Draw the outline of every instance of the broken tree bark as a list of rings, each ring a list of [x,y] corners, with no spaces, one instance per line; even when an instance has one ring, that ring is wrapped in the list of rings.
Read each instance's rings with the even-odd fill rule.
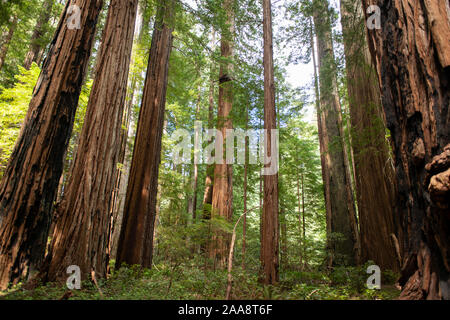
[[[450,45],[448,38],[450,31],[450,7],[448,1],[417,0],[362,0],[365,13],[369,5],[376,5],[380,8],[381,29],[368,30],[369,47],[377,70],[382,94],[382,104],[392,139],[398,189],[397,206],[397,214],[400,218],[403,232],[402,246],[404,254],[403,259],[402,275],[399,282],[402,287],[401,299],[450,299],[450,183],[450,119],[449,115],[450,93]]]

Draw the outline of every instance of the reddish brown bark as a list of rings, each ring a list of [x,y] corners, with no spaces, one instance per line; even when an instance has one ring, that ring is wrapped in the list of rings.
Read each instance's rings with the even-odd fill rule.
[[[325,189],[329,198],[324,198],[330,202],[325,206],[332,211],[327,213],[330,235],[328,243],[331,250],[332,263],[338,265],[354,264],[358,254],[357,228],[355,211],[352,194],[348,156],[346,152],[342,124],[341,107],[337,89],[336,70],[332,37],[330,14],[327,1],[321,0],[315,0],[314,20],[318,41],[319,70],[320,78],[320,104],[321,130],[324,135],[322,139],[326,172],[324,179]]]
[[[216,163],[214,169],[214,175],[212,195],[212,217],[217,216],[221,217],[228,221],[232,218],[233,209],[232,204],[233,200],[232,187],[232,168],[230,164],[226,164],[225,156],[223,163]],[[232,129],[231,111],[233,104],[233,97],[232,64],[228,61],[224,61],[220,64],[219,79],[219,91],[218,112],[217,129],[222,133],[224,146],[227,140],[226,129]],[[233,57],[234,18],[233,5],[233,1],[229,0],[224,0],[223,6],[227,17],[226,24],[228,25],[222,30],[221,39],[221,57],[228,60]],[[210,256],[214,261],[214,266],[220,268],[225,268],[229,249],[230,235],[220,230],[214,230],[211,243],[210,252]]]
[[[396,214],[400,217],[403,234],[403,259],[402,276],[399,282],[403,289],[400,299],[450,299],[450,217],[448,213],[450,206],[450,119],[449,115],[450,93],[450,43],[448,43],[450,6],[448,1],[414,0],[363,0],[364,12],[370,4],[378,5],[381,11],[381,30],[368,30],[369,47],[378,73],[382,97],[382,104],[392,139],[398,189],[397,206]]]
[[[206,168],[205,188],[203,200],[203,219],[210,219],[211,215],[212,195],[213,191],[214,165],[208,164]],[[214,72],[213,62],[211,62],[210,71],[210,75],[209,98],[208,121],[209,128],[213,128],[214,124],[214,79],[213,70]],[[212,49],[214,52],[215,36],[215,32],[216,31],[212,30],[212,40],[211,38]],[[212,137],[208,142],[210,145],[213,141]]]
[[[397,219],[395,215],[395,183],[394,170],[389,153],[389,146],[385,136],[386,129],[384,119],[382,114],[381,99],[375,70],[371,64],[365,33],[365,21],[361,3],[348,0],[341,0],[342,25],[343,27],[347,74],[347,82],[351,123],[351,130],[352,146],[355,164],[355,178],[360,228],[362,262],[372,260],[384,270],[388,269],[398,271],[399,267],[394,246],[391,240],[391,234],[399,236]]]
[[[90,279],[91,272],[95,272],[96,277],[105,278],[107,269],[110,222],[110,208],[113,189],[116,184],[116,168],[119,158],[122,126],[129,68],[138,0],[112,0],[110,4],[101,46],[97,59],[95,77],[80,138],[79,145],[62,201],[56,210],[57,221],[49,254],[46,260],[45,271],[48,282],[67,278],[66,270],[69,265],[76,265],[80,267],[82,279]]]
[[[314,37],[314,26],[311,18],[310,23],[310,39],[311,53],[313,62],[314,72],[315,103],[315,105],[317,116],[317,121],[319,140],[319,145],[321,164],[322,178],[323,182],[326,218],[326,228],[327,234],[331,234],[331,205],[329,185],[329,174],[327,167],[326,151],[328,148],[328,142],[325,123],[324,116],[320,109],[320,94],[319,89],[318,66],[316,57],[316,53]],[[332,255],[328,255],[327,262],[327,267],[331,267],[332,263]],[[331,242],[327,238],[327,252],[331,251]]]
[[[279,233],[278,210],[278,173],[264,175],[264,188],[262,232],[261,254],[262,276],[262,282],[266,284],[276,284],[279,280],[278,268],[279,266]],[[273,57],[272,16],[270,0],[263,0],[263,25],[264,47],[264,128],[266,132],[266,156],[271,157],[271,162],[278,161],[275,154],[270,153],[279,146],[272,146],[273,141],[271,137],[276,126],[275,91]]]
[[[48,56],[45,60],[41,74],[35,88],[25,120],[0,186],[0,215],[2,219],[0,226],[0,289],[5,289],[9,282],[16,283],[40,266],[44,253],[51,217],[51,213],[62,171],[65,152],[69,141],[81,87],[90,53],[98,15],[102,6],[102,1],[83,1],[79,0],[67,3],[56,31]],[[81,8],[81,30],[69,30],[66,25],[68,16],[67,11],[69,5],[75,3]]]
[[[154,224],[155,220],[159,166],[161,154],[161,142],[164,120],[166,94],[170,52],[171,54],[173,36],[174,0],[166,0],[158,5],[157,13],[152,40],[141,108],[140,112],[127,192],[122,225],[117,254],[117,262],[118,268],[123,262],[130,265],[138,264],[144,267],[151,268],[152,264]]]

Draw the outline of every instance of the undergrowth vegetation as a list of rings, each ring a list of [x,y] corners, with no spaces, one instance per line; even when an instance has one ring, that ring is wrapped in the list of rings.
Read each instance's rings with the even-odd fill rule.
[[[111,273],[107,280],[98,280],[98,288],[92,281],[83,281],[80,290],[68,290],[65,284],[50,283],[39,286],[32,290],[26,290],[19,285],[2,294],[1,300],[17,299],[24,300],[56,300],[60,299],[83,300],[182,300],[204,300],[225,299],[227,271],[206,269],[202,268],[202,259],[194,259],[175,266],[162,263],[156,265],[151,269],[142,269],[138,266],[126,266],[117,270],[111,269]],[[337,268],[331,272],[319,271],[285,271],[281,273],[279,284],[274,286],[264,286],[258,282],[258,273],[251,269],[244,270],[237,266],[233,272],[233,282],[232,299],[271,300],[383,300],[390,300],[398,297],[399,292],[394,285],[394,276],[391,272],[383,273],[381,290],[367,288],[365,284],[368,276],[365,272],[365,266],[355,267]]]

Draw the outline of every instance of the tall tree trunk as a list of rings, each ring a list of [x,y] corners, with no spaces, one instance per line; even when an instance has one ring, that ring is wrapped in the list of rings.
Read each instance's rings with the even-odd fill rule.
[[[97,19],[102,6],[102,0],[79,0],[67,2],[56,31],[50,50],[35,88],[26,117],[0,186],[0,259],[0,289],[6,288],[9,282],[16,283],[28,274],[39,268],[44,254],[51,217],[52,208],[63,167],[64,157],[70,137],[82,84],[91,50]],[[81,8],[80,30],[69,30],[66,25],[68,18],[67,10],[70,5],[75,3]]]
[[[329,173],[326,182],[330,197],[327,207],[331,207],[331,213],[328,212],[331,235],[331,252],[334,265],[351,265],[355,263],[357,240],[356,215],[352,197],[351,185],[344,141],[341,114],[341,108],[337,89],[336,72],[330,15],[327,0],[315,0],[314,21],[318,39],[320,94],[320,113],[324,120],[324,124],[326,128],[325,145],[328,149],[325,149],[326,169]]]
[[[341,0],[342,26],[343,27],[347,74],[347,80],[351,125],[352,146],[355,162],[355,178],[360,228],[362,262],[372,260],[384,270],[388,269],[398,271],[399,267],[394,246],[391,241],[391,234],[398,236],[398,220],[395,214],[395,173],[390,161],[389,148],[385,136],[386,129],[381,107],[381,100],[376,73],[371,64],[369,52],[365,35],[365,20],[360,1]]]
[[[199,150],[195,150],[194,157],[194,167],[193,178],[191,181],[192,196],[189,200],[188,206],[188,210],[192,218],[193,223],[195,223],[197,216],[197,206],[198,184],[198,162],[200,161],[200,157]],[[196,104],[195,121],[199,120],[201,100],[201,88],[199,85],[197,89],[198,95],[197,102]],[[200,136],[202,133],[196,130],[194,135],[194,141],[199,141]],[[202,146],[197,146],[201,149]]]
[[[168,77],[169,59],[172,47],[173,36],[174,10],[175,0],[167,0],[158,5],[157,14],[152,39],[145,83],[130,173],[121,232],[118,245],[117,262],[118,268],[122,262],[131,265],[136,264],[150,268],[152,264],[153,240],[159,167],[161,154],[161,143],[164,120],[166,93]]]
[[[280,260],[281,267],[283,270],[287,270],[289,266],[288,265],[288,252],[287,231],[287,215],[286,215],[284,202],[280,198],[280,243],[281,241]]]
[[[72,166],[69,180],[61,203],[56,210],[58,217],[50,251],[46,260],[45,270],[48,282],[65,278],[67,267],[74,264],[80,266],[82,279],[89,279],[93,270],[97,277],[105,278],[107,270],[110,221],[110,208],[113,189],[116,184],[116,168],[119,157],[123,116],[126,96],[129,66],[130,63],[138,0],[112,0],[110,4],[101,46],[98,56],[94,83],[92,88],[75,161]]]
[[[122,223],[124,206],[129,176],[132,149],[129,143],[129,139],[135,136],[135,132],[132,128],[134,123],[134,106],[136,105],[137,93],[142,88],[143,84],[138,78],[140,73],[138,70],[135,70],[129,77],[131,80],[131,84],[127,93],[125,114],[125,118],[122,122],[124,128],[121,132],[121,148],[119,156],[119,162],[123,166],[117,169],[117,188],[114,193],[113,199],[112,216],[112,222],[110,235],[111,239],[110,248],[110,259],[116,259],[120,231]],[[144,43],[143,38],[144,34],[148,32],[148,27],[150,16],[145,14],[147,2],[142,10],[138,4],[136,23],[139,27],[139,32],[135,40],[134,47],[131,56],[131,63],[132,67],[136,62],[134,57],[137,53]]]
[[[206,169],[205,188],[203,200],[203,219],[210,219],[211,215],[212,196],[213,190],[214,166],[213,164],[207,164]],[[212,129],[214,125],[214,67],[214,63],[215,62],[211,61],[210,70],[210,77],[209,98],[208,121],[208,129]],[[212,37],[211,41],[212,45],[212,50],[214,53],[215,47],[215,32],[213,28],[212,33]],[[212,137],[208,142],[208,144],[212,143],[213,139]]]
[[[314,26],[311,18],[310,21],[310,42],[314,71],[315,104],[317,116],[317,121],[319,140],[319,144],[322,176],[324,192],[326,215],[326,227],[327,235],[331,234],[331,205],[330,184],[329,169],[326,154],[326,150],[328,150],[328,137],[325,124],[324,113],[321,112],[320,105],[319,79],[317,73],[318,67],[316,59],[316,53],[314,37]],[[333,263],[333,257],[330,253],[327,258],[327,267],[331,267]],[[332,245],[328,236],[327,239],[327,252],[331,252]]]
[[[215,163],[212,197],[212,216],[219,216],[229,221],[232,219],[233,207],[232,172],[233,174],[232,166],[224,159],[223,163]],[[226,129],[233,129],[231,113],[233,102],[233,86],[232,75],[233,65],[228,61],[224,61],[220,63],[219,82],[219,96],[218,109],[217,130],[222,132],[224,146],[227,140]],[[221,33],[221,58],[229,59],[233,57],[234,23],[233,0],[224,0],[223,7],[227,17],[226,24]],[[213,231],[213,233],[210,250],[210,256],[214,261],[214,265],[219,268],[226,268],[230,238],[229,234],[220,230]]]
[[[363,8],[365,12],[370,4],[376,4],[381,10],[381,30],[368,30],[369,47],[378,72],[382,97],[382,104],[386,118],[387,125],[392,137],[398,191],[396,215],[400,216],[403,233],[402,245],[404,253],[402,275],[399,282],[402,287],[401,299],[450,299],[450,119],[449,115],[450,93],[450,45],[448,38],[450,31],[450,6],[448,1],[413,0],[375,0],[371,1],[363,0]]]
[[[261,261],[263,274],[262,275],[262,281],[266,284],[276,284],[279,280],[278,268],[279,266],[279,245],[278,204],[278,173],[264,175],[264,192],[263,209]],[[271,157],[271,163],[267,166],[273,166],[273,161],[277,162],[276,154],[269,154],[279,146],[272,146],[272,132],[276,127],[275,91],[273,57],[271,4],[270,0],[263,0],[263,24],[264,46],[264,125],[266,140],[265,145],[267,146],[265,157]]]
[[[298,213],[299,229],[300,234],[302,234],[302,224],[303,226],[302,219],[302,204],[303,188],[301,192],[300,189],[300,179],[301,177],[297,166],[296,174],[297,192],[298,209]],[[302,240],[300,243],[300,249],[299,254],[300,252],[300,257],[299,261],[300,269],[302,269],[303,263],[303,249],[304,243]]]
[[[52,8],[53,8],[54,0],[45,0],[42,6],[42,10],[39,15],[30,40],[30,44],[29,49],[25,57],[24,64],[24,68],[28,70],[33,62],[37,62],[39,58],[39,55],[42,49],[43,49],[39,41],[44,34],[45,27],[49,20],[51,16]]]
[[[302,200],[302,226],[303,230],[302,241],[302,246],[303,250],[302,254],[303,258],[303,266],[305,270],[308,266],[308,262],[306,252],[306,228],[305,207],[305,195],[304,178],[304,174],[302,171],[301,176],[301,180]]]
[[[18,19],[18,15],[14,15],[8,29],[2,34],[0,52],[0,70],[1,70],[5,62],[5,61],[9,47],[9,45],[11,41],[17,26]]]

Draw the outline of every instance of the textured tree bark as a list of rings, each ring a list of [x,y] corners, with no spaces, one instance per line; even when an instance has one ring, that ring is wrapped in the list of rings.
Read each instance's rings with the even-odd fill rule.
[[[64,156],[69,141],[82,83],[90,53],[98,15],[102,6],[102,0],[79,0],[67,2],[56,31],[48,56],[44,62],[42,71],[35,88],[26,117],[0,186],[0,268],[0,289],[6,288],[9,282],[16,283],[39,267],[43,258],[51,216],[52,209],[63,166]],[[66,25],[68,19],[67,8],[74,3],[81,7],[80,30],[69,30]]]
[[[45,0],[42,6],[42,11],[41,11],[33,31],[32,35],[30,39],[30,46],[25,58],[23,67],[28,70],[33,62],[38,62],[40,52],[43,48],[39,42],[40,38],[43,36],[44,28],[46,24],[50,18],[53,6],[54,0]]]
[[[130,131],[132,114],[133,100],[136,88],[135,79],[133,79],[130,89],[130,93],[127,99],[131,99],[126,104],[126,109],[124,114],[124,118],[122,122],[123,127],[120,136],[120,147],[118,159],[118,163],[122,164],[121,168],[117,168],[116,173],[116,185],[114,189],[111,204],[111,216],[109,252],[109,258],[115,260],[116,255],[121,223],[122,223],[123,213],[123,206],[125,199],[130,165],[128,159],[129,155],[128,138],[129,138],[128,133]]]
[[[0,70],[1,70],[4,64],[7,54],[9,47],[9,45],[11,41],[17,26],[18,18],[16,14],[12,19],[12,20],[7,31],[6,31],[2,34],[0,52]]]
[[[262,268],[262,282],[265,284],[276,284],[279,280],[279,276],[278,272],[279,264],[279,251],[278,190],[278,173],[273,174],[264,175],[264,188],[262,232],[261,262]],[[272,150],[279,146],[272,146],[273,141],[271,140],[272,130],[276,128],[275,90],[274,77],[273,54],[272,19],[271,4],[270,0],[263,0],[263,25],[264,47],[264,57],[263,61],[264,67],[264,128],[266,132],[266,142],[267,148],[265,151],[267,157],[272,157],[271,161],[278,161],[275,154],[271,154]]]
[[[331,198],[329,185],[330,185],[329,169],[327,167],[326,151],[328,148],[328,141],[325,124],[324,115],[321,111],[320,106],[320,94],[319,89],[318,66],[316,57],[316,53],[314,37],[314,25],[311,18],[310,23],[310,39],[311,53],[313,62],[314,72],[315,104],[317,116],[317,121],[319,140],[319,145],[321,164],[322,178],[323,182],[326,216],[326,227],[327,235],[331,233]],[[326,261],[327,267],[331,267],[333,262],[333,256],[329,254]],[[327,238],[327,245],[326,243],[327,252],[331,252],[331,242],[329,238]]]
[[[230,221],[232,217],[233,210],[232,177],[232,166],[226,163],[224,158],[223,164],[215,163],[212,196],[212,217],[218,216]],[[227,139],[226,130],[233,128],[231,116],[231,112],[233,103],[233,96],[232,65],[229,61],[225,61],[220,64],[219,79],[219,91],[218,112],[217,129],[222,133],[224,146]],[[229,234],[220,230],[213,230],[213,234],[209,253],[214,262],[214,266],[220,269],[225,268],[229,250],[230,238]],[[222,30],[221,37],[221,57],[228,59],[232,58],[233,54],[234,22],[233,0],[224,0],[223,5],[227,18],[226,22],[227,26]]]
[[[448,38],[450,31],[450,6],[448,1],[413,0],[363,0],[364,11],[373,3],[381,8],[381,30],[368,30],[369,47],[378,72],[383,106],[388,128],[391,132],[398,190],[396,214],[400,217],[403,234],[403,260],[402,275],[399,282],[402,287],[401,299],[450,299],[450,218],[449,214],[450,200],[450,121],[449,115],[450,93],[450,45]]]
[[[314,22],[318,38],[318,44],[320,91],[320,115],[323,119],[324,125],[321,129],[326,134],[323,138],[327,176],[326,189],[330,197],[327,207],[332,209],[328,216],[329,229],[332,237],[330,242],[333,265],[353,265],[357,257],[358,238],[355,209],[353,202],[349,165],[344,143],[340,102],[337,90],[336,71],[333,48],[330,15],[328,8],[328,2],[323,0],[315,0]]]
[[[351,123],[352,146],[355,163],[355,178],[360,228],[361,248],[361,262],[372,260],[384,270],[391,269],[399,272],[399,265],[397,261],[395,249],[391,241],[391,234],[399,235],[397,218],[395,214],[395,199],[396,195],[394,171],[389,154],[389,148],[385,136],[386,129],[384,118],[382,114],[381,100],[376,72],[371,64],[371,59],[365,35],[365,21],[361,3],[357,1],[341,0],[342,27],[343,27],[347,74],[347,82]]]
[[[124,128],[121,132],[121,148],[118,162],[122,164],[122,168],[117,168],[117,188],[113,195],[112,222],[110,234],[111,241],[110,246],[110,259],[116,259],[119,238],[123,217],[123,213],[129,176],[131,159],[132,147],[129,143],[129,139],[135,136],[135,131],[131,129],[134,123],[133,110],[136,103],[137,94],[141,87],[141,83],[138,79],[138,72],[136,69],[131,75],[131,84],[127,93],[125,114],[122,122]],[[148,31],[149,19],[152,17],[143,14],[142,10],[146,11],[146,6],[141,10],[138,4],[136,24],[140,24],[139,32],[135,39],[134,50],[138,50],[142,47],[144,36]],[[134,66],[134,56],[135,54],[132,50],[130,66]]]
[[[80,267],[82,279],[90,279],[91,272],[95,272],[96,278],[106,278],[109,255],[109,235],[111,218],[110,213],[113,189],[116,184],[116,167],[119,159],[122,125],[127,88],[128,77],[138,0],[112,0],[110,4],[101,46],[98,56],[94,81],[75,159],[69,175],[69,180],[62,200],[56,211],[57,220],[50,250],[43,268],[48,282],[67,278],[66,270],[69,265],[76,265]]]
[[[166,0],[159,4],[153,32],[148,65],[135,143],[125,204],[124,213],[117,255],[117,268],[124,262],[130,265],[137,264],[148,268],[152,267],[153,240],[157,193],[159,166],[161,154],[161,142],[164,120],[166,92],[167,86],[169,62],[173,38],[172,34],[174,18],[174,0]]]

